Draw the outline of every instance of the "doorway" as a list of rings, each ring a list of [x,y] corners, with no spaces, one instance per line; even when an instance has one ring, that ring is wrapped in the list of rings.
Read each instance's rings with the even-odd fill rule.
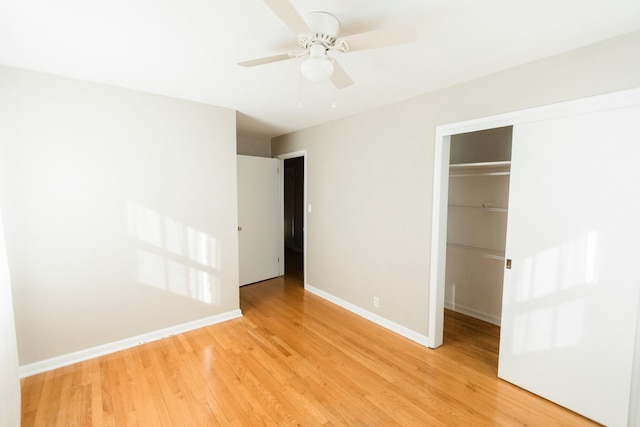
[[[304,252],[304,157],[296,157],[284,160],[284,198],[283,203],[284,215],[283,219],[284,225],[285,267],[285,274],[303,280]]]
[[[445,297],[444,308],[499,326],[501,317],[509,191],[512,132],[512,126],[452,135],[450,146],[446,250]]]
[[[307,241],[306,237],[307,191],[307,161],[306,150],[276,155],[277,159],[283,160],[282,189],[283,198],[282,212],[284,248],[283,254],[284,262],[284,274],[300,281],[304,286],[306,277],[306,255]]]

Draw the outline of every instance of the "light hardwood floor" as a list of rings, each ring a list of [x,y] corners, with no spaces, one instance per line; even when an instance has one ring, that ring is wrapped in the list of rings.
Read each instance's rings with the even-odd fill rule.
[[[560,426],[592,425],[588,420],[497,378],[498,327],[448,311],[445,323],[445,345],[435,350],[425,348],[304,291],[298,273],[241,288],[242,318],[215,325],[28,378],[22,381],[23,426],[224,426],[293,425],[428,426],[445,425]]]

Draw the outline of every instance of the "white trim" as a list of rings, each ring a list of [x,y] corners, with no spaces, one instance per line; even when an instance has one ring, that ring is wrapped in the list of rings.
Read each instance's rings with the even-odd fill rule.
[[[304,288],[311,293],[322,298],[377,324],[402,336],[420,344],[426,346],[430,346],[430,342],[429,338],[410,329],[391,321],[376,314],[363,309],[360,307],[339,298],[307,284],[305,284]]]
[[[241,317],[242,313],[240,309],[185,323],[154,331],[110,343],[105,344],[71,353],[32,363],[20,366],[20,378],[26,377],[84,361],[158,340],[193,330]]]
[[[448,171],[449,159],[447,154],[451,135],[558,118],[568,116],[628,107],[640,104],[640,88],[628,90],[574,100],[502,114],[436,126],[435,135],[434,179],[432,207],[432,227],[429,314],[429,325],[430,347],[435,348],[442,344],[444,317],[444,298],[446,259],[446,209],[448,198],[448,179],[443,178]]]
[[[283,160],[300,157],[304,157],[308,154],[306,148],[305,150],[301,150],[292,152],[284,153],[274,156],[275,158]]]
[[[501,319],[497,316],[491,315],[485,313],[479,312],[473,309],[451,303],[445,302],[444,307],[447,309],[490,323],[495,325],[500,326]]]
[[[284,160],[276,158],[278,162],[278,213],[278,235],[282,237],[278,250],[278,276],[281,276],[285,274],[285,253],[284,230],[284,183],[285,177]]]
[[[450,136],[441,137],[441,143],[436,135],[434,165],[434,179],[432,225],[431,264],[430,283],[444,284],[446,265],[446,244],[448,188],[448,170],[450,147]],[[444,286],[430,286],[429,293],[429,347],[436,348],[442,345],[444,325],[444,309],[445,291]]]
[[[307,280],[307,247],[308,235],[307,231],[308,193],[308,160],[307,149],[297,151],[279,154],[274,157],[282,161],[293,158],[303,157],[304,169],[304,173],[303,178],[304,182],[303,195],[304,204],[303,209],[303,249],[302,247],[303,255],[303,280]],[[281,216],[281,226],[283,238],[282,248],[283,246],[283,258],[284,256],[284,212]],[[281,177],[281,187],[284,201],[284,172]]]

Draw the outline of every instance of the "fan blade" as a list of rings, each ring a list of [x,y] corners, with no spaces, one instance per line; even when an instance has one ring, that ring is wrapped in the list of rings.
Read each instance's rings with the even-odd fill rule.
[[[240,62],[237,64],[246,67],[251,67],[265,64],[294,58],[288,54],[280,54],[272,56],[261,58]]]
[[[418,33],[416,25],[412,23],[410,24],[405,24],[353,35],[340,39],[348,44],[348,52],[357,51],[390,46],[415,42],[418,38]]]
[[[334,71],[331,80],[336,88],[340,89],[344,88],[353,84],[353,82],[346,72],[339,64],[339,63],[332,58],[331,60],[334,67]]]
[[[263,0],[266,5],[293,31],[296,35],[311,34],[312,32],[304,20],[291,4],[288,0]]]

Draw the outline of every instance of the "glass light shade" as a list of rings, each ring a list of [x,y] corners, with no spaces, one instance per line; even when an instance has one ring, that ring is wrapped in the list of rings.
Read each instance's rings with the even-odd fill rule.
[[[309,81],[317,82],[329,79],[333,75],[334,69],[333,65],[329,58],[325,55],[321,56],[309,56],[301,65],[301,72]]]

